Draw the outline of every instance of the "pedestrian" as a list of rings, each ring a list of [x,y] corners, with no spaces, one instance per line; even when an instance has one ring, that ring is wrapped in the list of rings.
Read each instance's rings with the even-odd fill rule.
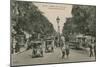
[[[93,49],[92,45],[89,45],[90,51],[90,55],[88,56],[92,57],[93,56],[93,52],[92,49]]]
[[[18,52],[20,52],[20,44],[19,46],[18,41],[15,46],[15,50],[16,54]]]
[[[69,58],[69,52],[70,54],[69,49],[69,45],[67,44],[65,49],[66,51],[67,58]]]
[[[13,45],[11,45],[11,54],[15,53],[14,52]]]
[[[27,46],[26,50],[32,49],[31,48],[31,42],[28,38],[27,41]]]
[[[66,54],[65,50],[65,46],[64,45],[61,49],[62,53],[62,60],[65,56],[65,52]]]
[[[61,38],[62,46],[62,58],[66,57],[65,56],[66,54],[68,59],[69,55],[69,47],[67,43],[65,42],[65,38],[62,34]]]
[[[94,45],[94,55],[96,58],[96,45]]]
[[[35,55],[37,50],[36,49],[37,47],[35,42],[32,46],[32,58],[34,58],[34,54]]]
[[[55,37],[54,41],[56,48],[57,46],[57,42],[58,38],[56,37]]]
[[[61,40],[65,46],[65,38],[62,34],[61,39]]]

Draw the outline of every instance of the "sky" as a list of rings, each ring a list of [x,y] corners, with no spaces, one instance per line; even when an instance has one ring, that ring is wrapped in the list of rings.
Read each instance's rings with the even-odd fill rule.
[[[57,21],[56,20],[57,16],[59,16],[60,20],[59,24],[60,26],[60,33],[62,33],[62,31],[64,24],[66,20],[66,18],[72,17],[71,11],[72,9],[72,5],[60,4],[46,3],[32,3],[34,4],[38,7],[40,11],[42,11],[44,16],[46,16],[49,21],[53,24],[55,30],[58,31]]]

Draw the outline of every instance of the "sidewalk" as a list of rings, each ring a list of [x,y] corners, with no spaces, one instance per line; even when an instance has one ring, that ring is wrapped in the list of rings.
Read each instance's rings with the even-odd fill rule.
[[[27,50],[26,49],[25,47],[21,47],[20,50],[20,52],[15,53],[15,49],[14,52],[13,54],[19,54]]]

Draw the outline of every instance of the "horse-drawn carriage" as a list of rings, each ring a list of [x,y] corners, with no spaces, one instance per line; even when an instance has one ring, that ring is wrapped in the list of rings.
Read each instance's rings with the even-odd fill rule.
[[[52,39],[46,39],[45,44],[45,52],[53,52],[54,50],[54,40]]]
[[[31,42],[32,50],[32,58],[37,57],[43,57],[43,46],[42,41],[33,41]]]

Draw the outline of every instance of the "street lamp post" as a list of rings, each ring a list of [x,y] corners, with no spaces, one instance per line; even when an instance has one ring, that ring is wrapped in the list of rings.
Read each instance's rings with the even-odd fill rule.
[[[58,43],[60,47],[60,28],[59,24],[60,20],[59,16],[57,16],[56,21],[57,21],[58,29]]]

